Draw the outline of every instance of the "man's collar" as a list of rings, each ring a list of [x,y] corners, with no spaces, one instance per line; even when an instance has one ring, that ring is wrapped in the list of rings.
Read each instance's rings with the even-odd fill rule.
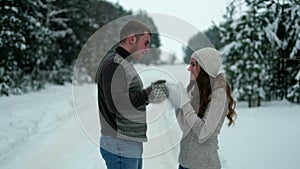
[[[115,50],[116,52],[117,53],[123,58],[127,60],[128,61],[132,61],[133,59],[134,58],[130,57],[131,54],[125,49],[123,47],[119,46],[117,46]]]

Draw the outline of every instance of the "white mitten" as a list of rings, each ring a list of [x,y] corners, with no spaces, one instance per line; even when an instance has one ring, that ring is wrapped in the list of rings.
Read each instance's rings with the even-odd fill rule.
[[[183,87],[182,83],[178,82],[180,83],[176,84],[172,83],[174,84],[167,83],[166,86],[169,92],[169,96],[168,99],[171,103],[172,105],[175,109],[180,108],[186,104],[191,101],[191,99],[185,88]]]

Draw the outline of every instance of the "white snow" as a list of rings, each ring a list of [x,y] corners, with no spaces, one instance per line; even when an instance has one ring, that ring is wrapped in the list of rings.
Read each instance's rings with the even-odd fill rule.
[[[78,85],[73,88],[71,84],[60,86],[48,84],[45,90],[17,96],[0,97],[0,169],[7,169],[72,169],[104,169],[105,165],[99,153],[98,141],[99,135],[99,127],[96,103],[96,86],[92,84]],[[286,101],[275,101],[271,102],[263,102],[262,107],[249,109],[245,102],[238,102],[237,112],[238,116],[235,126],[231,127],[224,126],[219,138],[219,151],[223,169],[298,169],[300,165],[300,106]],[[149,142],[144,145],[144,169],[160,168],[164,169],[177,168],[177,160],[179,149],[180,131],[176,122],[173,110],[167,101],[159,105],[149,105],[148,110],[148,119],[149,127],[148,132]],[[147,76],[151,75],[157,79],[166,79],[170,81],[180,80],[185,86],[188,82],[187,65],[167,65],[156,68],[145,67],[141,65],[136,65],[146,86],[153,80]]]
[[[300,71],[299,71],[296,76],[295,79],[296,80],[300,80]]]
[[[276,29],[278,26],[274,24],[270,24],[265,28],[264,28],[266,35],[269,41],[271,42],[276,42],[276,44],[274,43],[274,45],[276,45],[281,46],[282,44],[282,43],[278,37],[277,36],[275,32],[274,33],[274,29],[276,32]]]

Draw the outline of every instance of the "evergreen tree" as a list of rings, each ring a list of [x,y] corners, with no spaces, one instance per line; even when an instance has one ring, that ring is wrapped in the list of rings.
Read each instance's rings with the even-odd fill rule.
[[[6,0],[2,2],[0,7],[1,15],[0,46],[1,56],[0,66],[1,70],[0,75],[0,95],[7,95],[10,93],[19,94],[32,89],[35,90],[42,88],[44,81],[44,68],[47,56],[47,48],[51,42],[51,38],[50,32],[43,23],[45,19],[45,14],[42,12],[46,10],[42,4],[33,0],[23,1]]]
[[[235,20],[229,15],[228,23],[223,24],[222,32],[223,40],[227,45],[222,50],[225,57],[225,61],[226,65],[225,69],[229,78],[230,83],[234,86],[234,92],[239,100],[247,100],[249,107],[256,106],[260,106],[260,100],[265,97],[266,89],[265,91],[264,85],[269,78],[266,79],[267,73],[269,68],[266,63],[266,58],[271,53],[267,50],[268,45],[266,45],[265,36],[263,29],[263,23],[265,18],[263,14],[266,9],[265,1],[257,0],[249,2],[251,1],[246,0],[245,2],[248,8],[240,17]],[[228,12],[231,13],[235,8],[233,5],[228,7]]]
[[[226,73],[231,84],[233,84],[234,91],[240,100],[249,100],[249,106],[259,106],[259,100],[262,98],[268,100],[288,98],[291,100],[299,95],[298,85],[299,60],[296,59],[299,52],[299,47],[297,44],[299,41],[299,29],[297,25],[299,24],[299,5],[295,5],[295,1],[290,1],[258,0],[253,1],[245,0],[244,2],[247,7],[243,14],[236,19],[232,19],[231,15],[236,7],[232,5],[234,2],[229,5],[225,19],[225,22],[220,25],[222,41],[227,44],[222,50],[224,57]],[[252,102],[257,100],[258,102]]]
[[[244,60],[243,64],[237,66],[244,70],[240,72],[241,76],[240,81],[239,91],[243,93],[248,101],[250,107],[256,106],[260,106],[260,101],[265,95],[265,91],[262,85],[261,85],[265,79],[266,74],[265,59],[269,53],[265,52],[263,44],[265,43],[264,34],[262,30],[264,17],[262,16],[262,12],[266,10],[265,1],[261,0],[249,1],[251,0],[246,0],[247,7],[249,8],[241,18],[238,26],[240,30],[238,35],[237,40],[241,42],[241,46],[239,49],[242,55],[242,59]]]
[[[269,8],[271,5],[271,12],[267,12],[269,17],[270,15],[274,16],[268,18],[275,18],[272,20],[267,20],[266,25],[265,31],[267,36],[267,40],[270,45],[270,48],[273,52],[273,58],[274,58],[271,62],[273,78],[272,78],[270,92],[276,94],[272,97],[276,99],[292,98],[293,94],[292,95],[288,93],[289,88],[296,83],[294,79],[299,69],[299,60],[297,60],[297,56],[299,53],[300,45],[297,46],[297,41],[299,44],[299,27],[297,26],[300,22],[299,21],[299,17],[300,13],[299,6],[293,1],[278,1],[276,2],[272,1],[272,3],[269,3]]]
[[[291,101],[294,102],[300,103],[300,49],[300,26],[299,28],[300,20],[300,5],[299,1],[293,1],[287,2],[287,7],[285,8],[286,18],[290,18],[286,20],[285,21],[284,26],[285,24],[287,30],[286,33],[287,34],[286,39],[287,44],[288,44],[286,48],[288,55],[289,59],[288,57],[286,64],[286,73],[287,71],[286,82],[288,86],[286,90],[287,93],[286,98]]]
[[[79,11],[71,5],[74,1],[47,0],[46,0],[44,1],[39,1],[45,6],[46,10],[46,16],[45,25],[51,32],[52,42],[48,49],[48,56],[46,62],[47,62],[46,66],[47,72],[47,80],[54,83],[59,84],[64,84],[64,82],[71,82],[72,70],[70,66],[72,65],[76,57],[76,52],[79,47],[79,43],[80,41],[75,35],[74,29],[72,25],[74,21],[71,16],[75,15],[75,13]]]
[[[243,94],[239,92],[239,90],[240,82],[238,77],[240,71],[237,65],[241,65],[243,61],[241,57],[241,53],[237,48],[242,45],[237,41],[238,27],[238,18],[236,18],[237,8],[236,4],[235,6],[235,1],[232,1],[226,8],[226,12],[223,16],[225,22],[221,23],[219,28],[220,32],[221,39],[221,43],[226,44],[221,50],[220,50],[223,56],[224,66],[226,73],[226,78],[229,82],[231,85],[232,90],[235,98],[239,98],[243,97]]]

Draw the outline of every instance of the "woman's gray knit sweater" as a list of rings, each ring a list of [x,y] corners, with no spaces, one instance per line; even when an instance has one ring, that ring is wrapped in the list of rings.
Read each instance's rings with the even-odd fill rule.
[[[203,118],[199,118],[191,104],[189,103],[185,105],[180,109],[176,112],[177,120],[183,132],[182,140],[180,147],[179,162],[182,166],[191,169],[220,169],[221,167],[219,158],[218,153],[218,137],[225,118],[228,111],[228,101],[227,97],[226,92],[223,88],[214,88],[213,86],[212,90],[211,99],[206,110]]]

